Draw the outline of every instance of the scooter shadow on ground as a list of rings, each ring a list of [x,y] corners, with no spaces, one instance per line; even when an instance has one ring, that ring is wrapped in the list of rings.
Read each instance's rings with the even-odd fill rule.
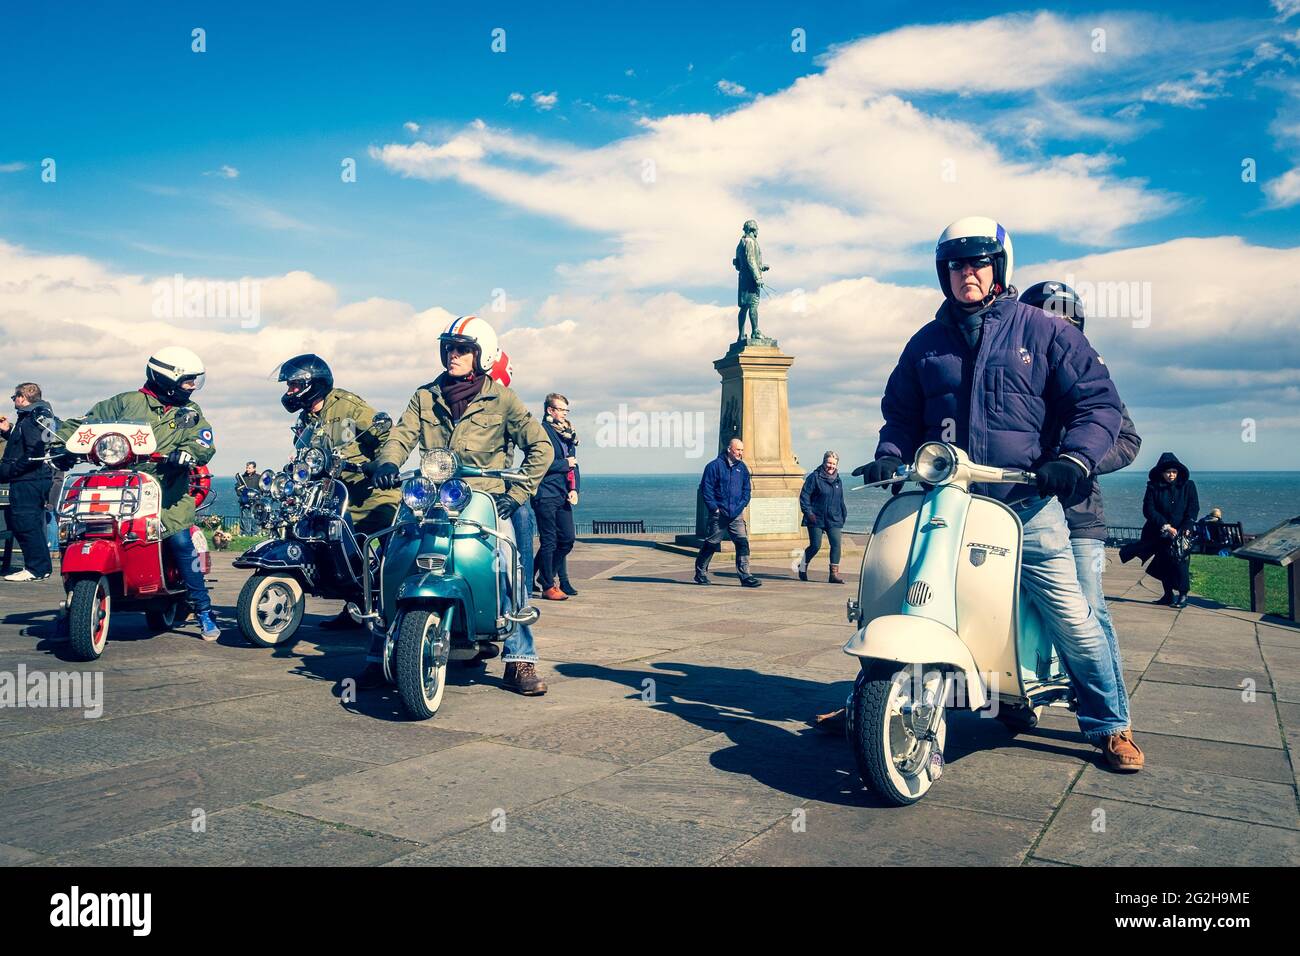
[[[719,770],[743,775],[795,797],[856,806],[892,807],[862,787],[849,745],[842,735],[821,733],[809,725],[793,730],[771,723],[808,722],[816,711],[829,711],[843,704],[853,685],[849,680],[824,682],[745,669],[686,663],[656,662],[641,670],[622,670],[587,663],[557,663],[554,670],[563,677],[605,680],[626,685],[637,699],[645,693],[644,679],[654,678],[655,701],[648,706],[668,712],[707,730],[727,734],[733,746],[713,753],[709,762]],[[1083,738],[1076,732],[1041,727],[1015,736],[998,721],[969,711],[950,711],[950,729],[944,760],[954,774],[964,756],[987,749],[1020,750],[1079,758]],[[563,694],[562,681],[551,692]]]
[[[320,628],[318,623],[328,620],[330,616],[322,616],[316,620],[305,618],[294,637],[289,641],[272,649],[273,657],[297,662],[291,674],[312,680],[332,683],[331,693],[348,712],[382,721],[409,723],[411,718],[396,687],[389,685],[356,690],[353,699],[347,699],[348,689],[344,682],[359,675],[364,668],[369,636],[361,629],[331,631]],[[501,685],[501,678],[488,675],[482,662],[473,664],[454,663],[446,669],[447,687],[463,687],[478,684]],[[301,644],[320,649],[324,653],[304,654],[295,652],[294,648]]]
[[[34,650],[48,654],[63,662],[72,663],[82,663],[73,654],[67,632],[59,632],[59,613],[56,608],[12,613],[0,617],[0,625],[18,626],[20,635],[37,639]],[[161,635],[150,632],[144,627],[142,614],[138,623],[127,619],[125,615],[120,621],[114,621],[110,641],[121,643],[150,640]]]

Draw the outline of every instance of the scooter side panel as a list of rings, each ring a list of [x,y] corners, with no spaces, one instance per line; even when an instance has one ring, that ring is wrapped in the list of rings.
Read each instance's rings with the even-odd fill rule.
[[[908,583],[908,569],[917,514],[924,495],[918,491],[910,491],[891,498],[879,511],[864,555],[858,600],[861,608],[860,623],[865,624],[878,617],[898,614],[903,605]]]
[[[474,624],[477,634],[493,637],[497,636],[497,573],[511,557],[510,548],[500,544],[501,562],[497,562],[498,541],[494,536],[478,534],[466,529],[457,531],[454,546],[454,563],[456,572],[469,582],[473,596]],[[513,539],[513,525],[509,522],[498,522],[492,496],[476,490],[470,502],[460,514]]]
[[[1015,644],[1021,538],[1021,525],[1015,514],[997,501],[972,495],[956,575],[956,604],[958,629],[989,684],[997,677],[995,692],[1019,695],[1020,687]]]

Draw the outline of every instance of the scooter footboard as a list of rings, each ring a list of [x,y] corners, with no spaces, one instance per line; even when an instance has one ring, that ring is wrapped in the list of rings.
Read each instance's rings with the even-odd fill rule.
[[[971,653],[952,629],[932,619],[910,615],[885,615],[872,620],[864,627],[857,630],[843,648],[844,653],[861,658],[920,665],[933,664],[948,664],[963,673],[965,681],[965,706],[976,710],[987,705],[989,699],[983,676],[978,671]]]

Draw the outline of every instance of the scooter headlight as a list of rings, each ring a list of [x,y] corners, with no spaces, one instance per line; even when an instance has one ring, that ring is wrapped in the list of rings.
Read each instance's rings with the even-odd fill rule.
[[[274,481],[276,477],[275,472],[270,469],[266,469],[261,474],[259,478],[259,487],[263,492],[268,493],[272,492]]]
[[[293,486],[287,475],[281,474],[273,476],[270,482],[270,490],[271,497],[277,500],[282,500],[286,495],[286,486]]]
[[[92,448],[92,454],[95,460],[100,464],[107,467],[118,467],[128,460],[131,454],[131,448],[130,443],[126,436],[118,433],[108,433],[98,438]]]
[[[947,480],[955,473],[957,462],[957,452],[953,446],[942,442],[927,442],[918,449],[913,467],[919,479],[930,484],[938,484]]]
[[[328,456],[321,448],[310,448],[303,454],[302,463],[306,466],[308,478],[318,478],[324,474],[328,465]]]
[[[466,481],[459,479],[452,479],[442,484],[439,490],[439,499],[442,505],[449,511],[460,511],[468,504],[472,497],[472,490]]]
[[[420,468],[421,475],[427,480],[438,483],[451,479],[459,468],[459,457],[449,449],[443,448],[429,450],[422,458]]]
[[[402,490],[403,503],[413,512],[425,512],[436,499],[436,489],[432,482],[423,477],[415,477],[407,480],[403,485]]]
[[[308,481],[312,476],[312,472],[310,466],[306,460],[300,460],[290,463],[286,468],[286,473],[292,482],[301,483]]]

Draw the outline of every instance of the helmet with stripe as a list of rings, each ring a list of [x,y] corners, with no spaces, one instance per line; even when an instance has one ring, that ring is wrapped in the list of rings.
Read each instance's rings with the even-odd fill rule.
[[[1000,295],[1010,289],[1014,263],[1011,237],[1004,227],[992,218],[976,216],[962,218],[950,224],[940,236],[936,246],[936,267],[940,286],[946,298],[954,298],[949,278],[948,261],[988,256],[992,259],[993,273],[992,295]]]
[[[169,346],[152,353],[146,364],[146,381],[150,390],[167,405],[182,406],[188,403],[192,393],[202,388],[206,377],[205,366],[199,357],[190,349],[180,346]],[[192,382],[192,388],[184,388]]]
[[[469,315],[456,318],[439,337],[442,364],[445,368],[449,367],[448,350],[451,345],[467,346],[473,350],[475,355],[475,374],[482,375],[492,370],[501,353],[497,335],[489,323],[477,316]]]

